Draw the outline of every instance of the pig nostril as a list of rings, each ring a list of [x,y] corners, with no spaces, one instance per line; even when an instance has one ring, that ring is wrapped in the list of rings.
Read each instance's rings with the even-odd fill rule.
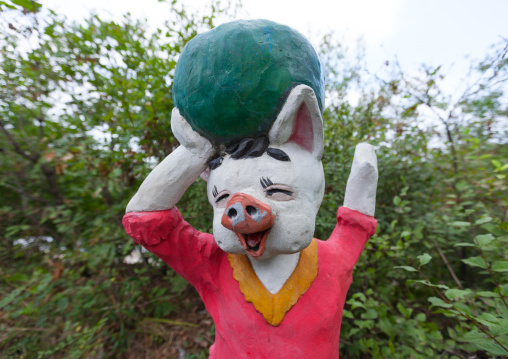
[[[233,218],[237,216],[237,212],[236,209],[232,208],[227,211],[227,215],[229,218]]]
[[[251,206],[247,206],[246,208],[246,212],[251,216],[255,215],[258,211],[255,207]]]

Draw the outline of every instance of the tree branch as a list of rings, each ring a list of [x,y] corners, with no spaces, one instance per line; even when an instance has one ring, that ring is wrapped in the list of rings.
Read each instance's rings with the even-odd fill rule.
[[[14,151],[26,159],[35,164],[39,160],[40,156],[40,154],[32,154],[26,153],[16,141],[5,127],[4,123],[0,119],[0,129],[14,148]]]
[[[55,169],[44,163],[40,163],[41,169],[46,178],[47,182],[49,186],[49,191],[54,198],[57,204],[63,204],[63,198],[58,188],[56,177],[56,173]],[[37,164],[42,154],[28,153],[23,150],[19,144],[5,127],[4,123],[0,119],[0,130],[6,137],[13,147],[15,152],[21,156],[28,160],[33,164]]]
[[[2,183],[0,186],[3,186],[10,189],[23,196],[28,197],[36,201],[41,202],[46,205],[50,205],[50,202],[45,199],[39,197],[29,193],[25,192],[21,187],[17,187],[9,184],[7,183]]]
[[[41,164],[41,169],[45,176],[49,186],[49,191],[52,195],[57,203],[58,204],[62,204],[63,202],[63,198],[58,188],[58,187],[55,168],[51,167],[44,163]]]

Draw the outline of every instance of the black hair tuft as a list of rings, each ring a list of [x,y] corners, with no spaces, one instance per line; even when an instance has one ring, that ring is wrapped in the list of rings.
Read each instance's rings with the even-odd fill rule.
[[[283,151],[279,149],[275,148],[268,148],[267,150],[267,154],[271,157],[280,161],[290,161],[290,159],[288,155]]]
[[[267,136],[263,136],[256,138],[246,138],[237,143],[235,143],[227,147],[225,151],[228,155],[229,153],[232,159],[242,159],[252,157],[261,157],[268,147],[269,143]]]
[[[273,148],[268,148],[269,144],[268,136],[262,136],[257,138],[245,138],[238,142],[231,144],[225,149],[225,153],[229,154],[232,159],[241,159],[258,157],[262,156],[266,152],[270,156],[281,161],[290,161],[289,156],[281,150]],[[217,157],[209,163],[209,168],[213,170],[219,167],[222,163],[224,157]]]
[[[222,157],[218,157],[209,162],[209,166],[210,170],[213,170],[217,168],[222,164],[223,159]]]

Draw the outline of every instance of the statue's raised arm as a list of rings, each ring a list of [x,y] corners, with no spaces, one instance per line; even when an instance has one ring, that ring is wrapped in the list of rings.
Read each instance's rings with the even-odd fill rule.
[[[373,146],[366,143],[361,143],[356,146],[350,175],[349,176],[346,189],[344,203],[345,207],[358,211],[369,216],[374,216],[375,210],[376,196],[378,176],[377,159]]]

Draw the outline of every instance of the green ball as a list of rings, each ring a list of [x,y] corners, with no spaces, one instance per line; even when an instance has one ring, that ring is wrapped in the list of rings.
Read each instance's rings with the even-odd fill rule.
[[[290,90],[298,84],[306,84],[314,90],[321,110],[324,111],[324,91],[325,77],[323,67],[316,52],[308,40],[292,28],[266,20],[240,20],[221,25],[210,31],[196,36],[185,47],[176,65],[173,89],[174,103],[193,129],[216,145],[227,145],[246,137],[256,137],[266,134],[275,120]]]

